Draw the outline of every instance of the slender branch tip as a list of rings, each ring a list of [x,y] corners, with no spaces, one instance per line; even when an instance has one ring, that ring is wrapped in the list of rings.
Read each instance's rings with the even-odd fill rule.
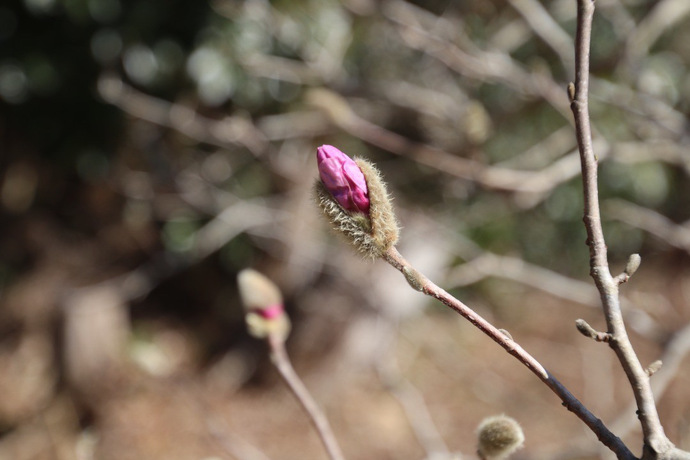
[[[342,451],[336,439],[329,422],[324,413],[313,398],[309,391],[295,371],[285,348],[284,340],[279,336],[274,334],[267,337],[267,342],[270,348],[270,355],[271,361],[290,390],[296,398],[307,414],[323,444],[330,460],[345,460]]]

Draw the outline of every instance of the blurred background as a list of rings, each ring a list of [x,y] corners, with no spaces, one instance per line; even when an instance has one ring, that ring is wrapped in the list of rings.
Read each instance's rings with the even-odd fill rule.
[[[324,451],[305,416],[270,365],[264,344],[247,335],[235,280],[238,271],[252,266],[281,286],[294,327],[287,345],[297,370],[325,410],[348,459],[414,459],[475,458],[475,428],[483,417],[504,412],[520,421],[527,443],[514,459],[610,459],[583,424],[563,408],[553,394],[514,359],[456,315],[411,290],[399,273],[382,262],[364,261],[329,231],[312,200],[316,146],[326,143],[376,162],[388,183],[402,228],[400,250],[416,267],[514,337],[638,454],[642,446],[629,385],[609,348],[578,335],[573,322],[580,317],[605,330],[597,294],[589,277],[578,155],[565,87],[572,78],[576,0],[417,1],[113,0],[4,0],[0,6],[0,459],[325,459]],[[690,3],[683,0],[597,0],[592,49],[591,109],[605,231],[614,276],[633,252],[642,254],[642,268],[622,289],[626,321],[643,365],[662,359],[665,365],[653,378],[665,431],[676,445],[690,450],[690,206],[690,142],[687,113],[690,106]]]

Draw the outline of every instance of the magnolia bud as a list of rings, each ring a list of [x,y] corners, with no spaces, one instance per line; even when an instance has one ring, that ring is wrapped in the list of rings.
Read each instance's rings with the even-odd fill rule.
[[[523,431],[518,422],[510,417],[503,415],[499,415],[486,418],[480,424],[478,428],[478,453],[480,457],[485,460],[498,460],[506,458],[522,446],[524,439]]]
[[[351,212],[360,212],[368,216],[370,205],[367,185],[364,175],[354,160],[335,147],[328,145],[323,145],[317,149],[317,162],[321,179],[325,187],[344,209]]]
[[[397,243],[399,231],[389,195],[377,169],[370,163],[360,158],[353,160],[333,146],[322,146],[317,151],[321,180],[316,183],[315,191],[318,204],[335,229],[339,232],[363,254],[372,258],[379,257]]]
[[[269,279],[255,270],[245,269],[238,274],[238,285],[242,301],[246,312],[245,317],[249,333],[256,338],[264,339],[271,335],[283,341],[290,332],[290,322],[284,310],[282,296],[277,286]]]

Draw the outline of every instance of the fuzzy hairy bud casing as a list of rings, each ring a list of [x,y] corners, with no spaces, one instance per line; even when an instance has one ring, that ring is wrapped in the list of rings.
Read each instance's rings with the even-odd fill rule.
[[[498,460],[505,459],[523,445],[524,441],[524,435],[521,427],[517,421],[512,418],[505,415],[499,415],[486,418],[480,424],[477,431],[478,439],[478,453],[480,457],[485,460]]]
[[[282,294],[277,286],[269,279],[257,271],[250,269],[244,269],[238,275],[238,287],[245,311],[245,319],[250,335],[259,339],[265,339],[270,336],[274,336],[283,342],[287,337],[291,327],[289,319],[284,310]]]
[[[316,182],[315,189],[316,199],[319,206],[333,227],[362,254],[371,258],[377,258],[397,243],[399,235],[399,228],[393,210],[390,197],[378,170],[369,162],[360,158],[355,158],[354,161],[366,180],[369,202],[369,211],[368,215],[361,212],[351,212],[344,208],[333,196],[321,180]]]

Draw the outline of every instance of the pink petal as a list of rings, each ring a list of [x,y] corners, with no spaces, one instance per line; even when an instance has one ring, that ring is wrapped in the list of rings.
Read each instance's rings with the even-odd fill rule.
[[[321,180],[330,193],[343,208],[349,211],[369,213],[370,204],[366,179],[357,164],[351,158],[335,147],[328,145],[323,145],[317,148],[317,161]]]

